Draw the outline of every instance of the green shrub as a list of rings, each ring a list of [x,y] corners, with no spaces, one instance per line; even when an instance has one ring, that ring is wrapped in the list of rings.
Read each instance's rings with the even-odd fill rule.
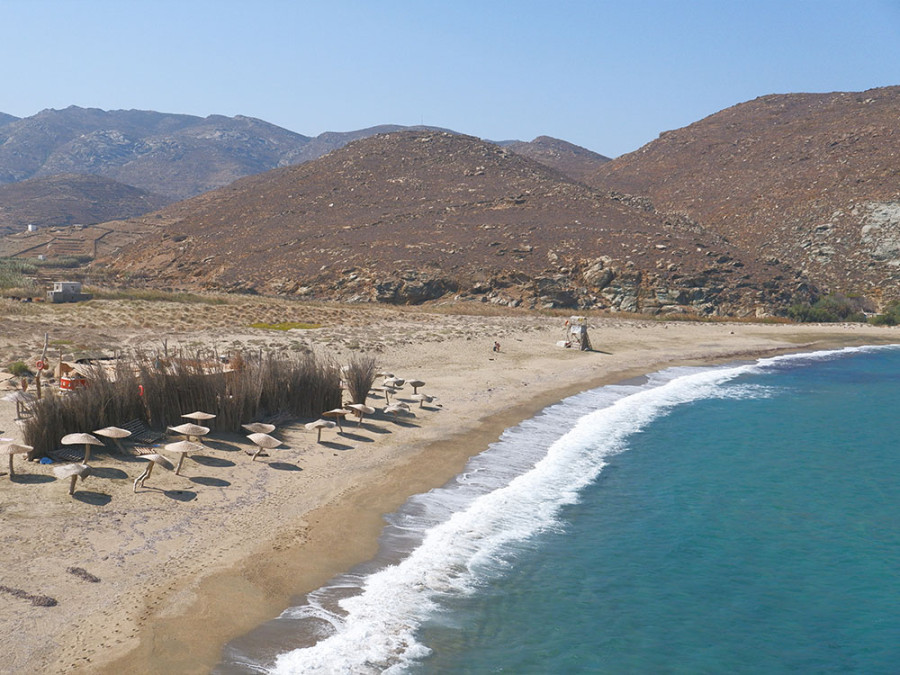
[[[894,301],[886,306],[882,312],[870,318],[868,323],[878,326],[892,326],[900,324],[900,301]]]
[[[850,298],[837,294],[832,294],[818,299],[814,304],[795,304],[788,309],[788,316],[792,319],[799,322],[865,322],[866,318],[862,310],[864,300],[860,298]]]
[[[13,375],[19,377],[31,374],[31,372],[27,365],[22,361],[16,361],[8,365],[8,371]]]

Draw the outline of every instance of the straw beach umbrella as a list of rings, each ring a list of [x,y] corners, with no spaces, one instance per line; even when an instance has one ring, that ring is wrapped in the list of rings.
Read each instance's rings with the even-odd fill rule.
[[[182,415],[182,417],[193,420],[197,422],[210,420],[216,418],[217,415],[201,411],[196,411],[194,412]]]
[[[243,423],[242,428],[249,432],[254,433],[270,434],[276,430],[276,426],[272,424],[257,422],[244,424]]]
[[[179,454],[179,457],[177,465],[175,469],[175,474],[179,476],[185,456],[190,452],[202,451],[204,449],[202,445],[186,440],[164,445],[165,451],[173,452]]]
[[[138,456],[139,459],[148,460],[148,467],[135,479],[134,483],[133,492],[136,492],[138,485],[144,487],[144,481],[150,476],[155,465],[159,465],[168,470],[172,470],[176,467],[168,458],[156,453],[151,453]]]
[[[315,430],[317,431],[317,442],[321,442],[321,435],[322,429],[327,428],[332,428],[335,426],[335,422],[330,421],[321,419],[305,424],[305,428],[310,431]]]
[[[14,471],[13,458],[14,454],[24,454],[26,455],[33,450],[33,446],[22,445],[12,442],[14,439],[0,439],[0,442],[5,442],[5,445],[0,446],[0,455],[8,454],[9,460],[9,475],[11,479],[15,475]]]
[[[409,397],[412,399],[419,402],[419,407],[422,408],[424,403],[428,402],[429,403],[433,401],[433,397],[425,394],[414,394]]]
[[[109,438],[112,438],[120,452],[124,452],[124,450],[120,439],[128,437],[132,435],[130,431],[117,427],[112,426],[93,431],[95,434]]]
[[[82,481],[91,474],[92,468],[84,463],[69,463],[54,467],[53,472],[57,478],[61,479],[66,478],[70,478],[70,482],[68,494],[73,495],[75,490],[76,478],[81,477]]]
[[[193,441],[199,443],[200,437],[210,433],[210,428],[192,423],[185,423],[180,425],[169,427],[170,430],[182,435],[185,441]]]
[[[337,424],[339,431],[342,431],[341,421],[348,414],[352,411],[342,408],[336,408],[322,413],[322,417],[333,417]]]
[[[358,403],[349,405],[346,407],[354,410],[356,415],[359,417],[358,426],[361,426],[362,421],[365,414],[373,414],[376,410],[372,407],[364,404]]]
[[[83,463],[87,464],[90,460],[91,454],[91,446],[94,445],[102,446],[104,444],[93,435],[86,433],[74,433],[72,434],[68,434],[62,438],[60,442],[65,445],[75,445],[83,443],[85,446],[85,451]]]
[[[425,385],[425,382],[417,379],[410,379],[406,383],[413,387],[414,393],[415,394],[419,393],[417,391],[418,388]]]
[[[251,457],[251,461],[255,461],[256,458],[263,449],[272,449],[276,448],[282,444],[280,440],[264,433],[252,433],[247,438],[257,446],[257,449]]]

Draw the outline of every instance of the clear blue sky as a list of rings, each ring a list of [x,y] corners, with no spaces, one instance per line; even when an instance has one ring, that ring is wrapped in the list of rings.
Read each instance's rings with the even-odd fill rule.
[[[386,123],[435,125],[494,140],[552,135],[613,157],[636,149],[666,130],[682,127],[726,107],[770,93],[848,91],[900,84],[900,0],[564,0],[546,1],[457,0],[452,2],[383,0],[0,0],[0,111],[21,117],[71,105],[109,109],[145,109],[172,113],[250,115],[306,135],[356,129]]]

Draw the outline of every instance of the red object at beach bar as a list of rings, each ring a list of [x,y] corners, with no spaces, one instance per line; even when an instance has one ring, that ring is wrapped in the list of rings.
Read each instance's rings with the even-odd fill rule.
[[[59,384],[60,390],[67,391],[72,391],[87,386],[87,379],[77,374],[74,376],[61,375],[59,379]]]

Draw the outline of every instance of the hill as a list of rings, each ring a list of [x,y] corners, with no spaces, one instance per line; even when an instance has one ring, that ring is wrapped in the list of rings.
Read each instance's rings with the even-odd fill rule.
[[[80,224],[94,224],[118,218],[131,217],[159,209],[169,203],[169,199],[99,176],[63,174],[44,178],[38,178],[0,186],[0,235],[24,231],[29,224],[38,227],[56,227]]]
[[[309,138],[252,118],[239,116],[231,118],[215,115],[203,118],[146,111],[107,111],[70,106],[64,110],[45,110],[33,116],[13,121],[0,128],[0,184],[63,173],[82,173],[99,175],[177,200],[223,185],[243,176],[264,171],[288,162],[290,155],[308,142]]]
[[[503,143],[504,147],[516,153],[527,157],[546,165],[575,180],[582,181],[596,173],[600,166],[611,160],[610,158],[565,141],[546,136],[540,136],[529,142],[515,141]]]
[[[781,261],[800,271],[825,292],[867,296],[875,306],[900,297],[900,128],[900,86],[853,93],[771,95],[731,107],[686,127],[665,133],[639,150],[604,164],[586,181],[600,189],[647,196],[658,209],[682,213],[746,251],[755,251],[760,260]]]
[[[133,229],[158,228],[158,234],[128,246],[101,261],[109,273],[123,279],[166,287],[263,293],[347,300],[415,303],[450,295],[516,306],[592,308],[610,307],[631,311],[687,311],[705,313],[750,313],[781,306],[806,290],[792,271],[778,264],[761,263],[686,218],[661,213],[639,201],[603,195],[539,163],[479,139],[444,132],[407,131],[361,139],[316,160],[242,179],[231,185],[170,206],[154,214],[128,222]]]

